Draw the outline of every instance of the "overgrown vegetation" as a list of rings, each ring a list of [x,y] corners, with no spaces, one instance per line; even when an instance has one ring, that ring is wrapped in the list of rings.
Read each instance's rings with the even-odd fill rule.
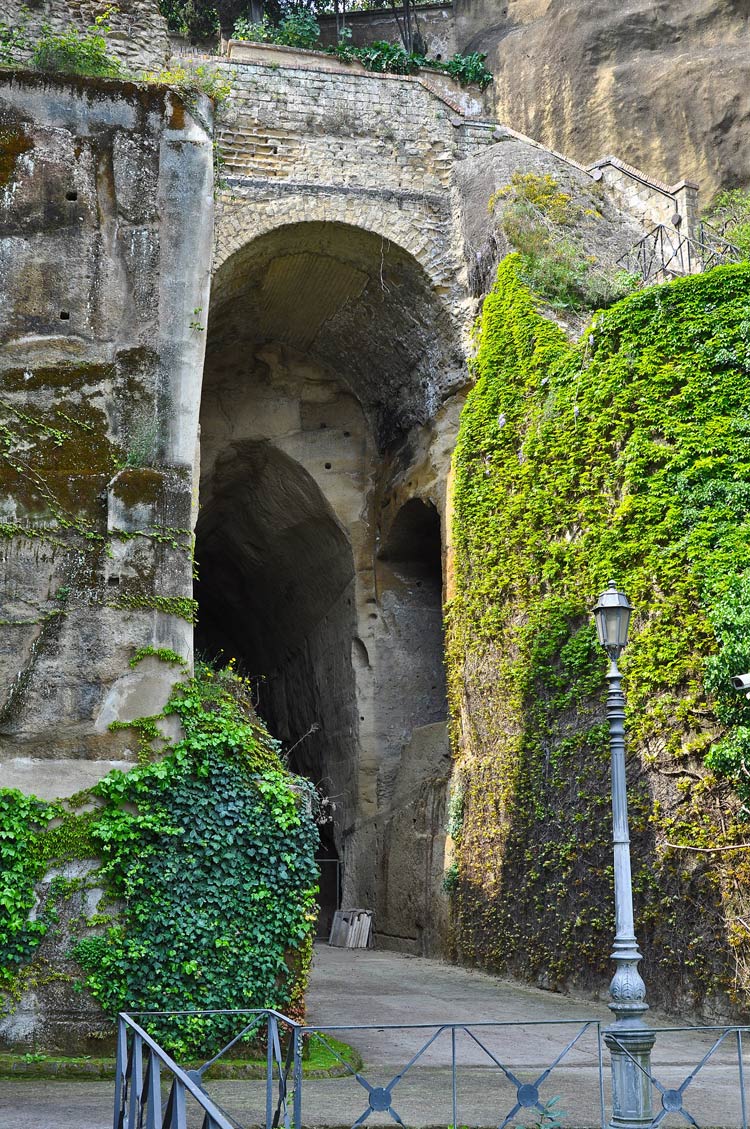
[[[278,24],[273,24],[267,16],[259,23],[254,23],[246,17],[242,17],[235,23],[233,36],[237,39],[258,42],[267,42],[302,48],[313,48],[319,45],[320,29],[314,14],[308,10],[294,10],[281,19]]]
[[[127,773],[113,771],[91,791],[101,806],[86,818],[85,850],[97,850],[103,862],[96,879],[122,907],[115,924],[100,932],[107,919],[95,914],[72,952],[85,974],[85,985],[111,1016],[123,1008],[145,1010],[276,1007],[299,1012],[311,948],[317,888],[316,834],[311,786],[285,771],[275,745],[253,714],[250,685],[228,668],[218,673],[201,666],[195,676],[178,683],[163,713],[179,717],[185,734],[161,759],[142,764]],[[10,852],[11,894],[3,887],[3,902],[13,922],[0,937],[9,946],[11,971],[24,961],[47,929],[27,918],[41,864],[59,858],[62,842],[46,843],[44,824],[60,809],[14,793],[0,792],[1,850]],[[230,1031],[223,1018],[191,1017],[152,1023],[150,1029],[179,1057],[210,1053]]]
[[[356,47],[345,41],[327,50],[345,61],[357,60],[369,70],[382,73],[415,74],[425,68],[442,71],[463,85],[478,85],[483,91],[492,81],[492,73],[483,65],[487,55],[476,52],[466,55],[456,54],[446,61],[430,58],[424,54],[406,51],[401,45],[380,41],[361,47]]]
[[[106,37],[110,30],[110,21],[113,9],[109,7],[95,19],[85,32],[81,33],[71,28],[61,32],[54,32],[49,24],[43,24],[41,34],[34,44],[31,59],[33,65],[41,71],[97,76],[117,76],[121,69],[119,61],[109,53]]]
[[[29,30],[27,18],[23,16],[15,28],[0,22],[0,64],[15,65],[28,55],[30,64],[42,72],[128,79],[169,85],[180,91],[189,106],[194,93],[203,93],[219,104],[226,100],[231,92],[231,82],[215,68],[206,64],[176,66],[156,72],[129,73],[108,49],[107,37],[111,31],[111,20],[118,7],[111,6],[98,16],[88,28],[82,31],[72,26],[56,32],[48,23],[42,23],[39,34],[34,37]],[[144,465],[135,461],[129,465]]]
[[[474,368],[477,381],[464,409],[455,456],[455,595],[448,610],[448,665],[453,734],[465,794],[454,899],[456,947],[463,957],[549,984],[601,984],[607,979],[612,923],[608,746],[604,710],[604,655],[596,643],[590,608],[613,576],[637,608],[632,642],[623,659],[628,691],[629,778],[637,915],[650,999],[680,1009],[747,1011],[750,1004],[750,870],[746,848],[750,805],[750,705],[729,687],[729,675],[750,668],[750,266],[731,266],[642,291],[599,314],[576,346],[538,312],[522,256],[511,256],[501,265],[496,286],[484,304]],[[570,205],[552,195],[548,209]]]
[[[350,36],[344,35],[336,46],[326,48],[327,52],[336,55],[344,61],[358,61],[369,70],[380,73],[415,74],[424,68],[437,69],[449,75],[463,85],[477,85],[484,90],[492,80],[492,74],[483,66],[486,55],[476,52],[466,55],[456,54],[446,61],[432,59],[417,51],[409,51],[399,44],[382,41],[359,47],[351,45]],[[307,9],[294,9],[275,24],[266,16],[261,24],[242,17],[234,25],[233,37],[239,40],[265,42],[310,49],[320,48],[320,28],[312,11]]]
[[[0,789],[0,989],[9,987],[19,969],[29,958],[49,929],[50,917],[44,914],[31,919],[30,914],[35,904],[34,886],[45,866],[34,848],[37,836],[55,815],[52,806],[13,789]]]
[[[605,268],[586,248],[581,227],[589,219],[602,219],[593,203],[587,207],[575,202],[572,196],[563,190],[551,175],[515,172],[510,183],[496,192],[489,201],[489,211],[501,210],[500,225],[511,246],[519,253],[521,276],[528,286],[535,291],[553,308],[577,311],[609,306],[637,288],[639,279],[625,271]]]
[[[750,189],[737,189],[722,191],[716,198],[706,214],[706,220],[739,249],[744,259],[750,259]]]

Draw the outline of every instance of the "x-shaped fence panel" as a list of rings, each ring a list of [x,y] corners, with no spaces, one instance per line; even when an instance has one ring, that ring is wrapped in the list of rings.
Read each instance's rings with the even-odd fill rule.
[[[720,1048],[727,1043],[733,1044],[737,1074],[739,1105],[740,1129],[748,1129],[743,1054],[743,1034],[750,1034],[750,1029],[738,1027],[730,1028],[702,1027],[659,1028],[656,1032],[656,1046],[663,1045],[669,1036],[682,1035],[696,1036],[701,1034],[715,1037],[711,1045],[678,1084],[668,1084],[659,1078],[655,1072],[653,1065],[648,1069],[610,1032],[609,1039],[617,1045],[649,1080],[657,1095],[660,1107],[647,1129],[655,1129],[671,1114],[677,1115],[681,1120],[697,1129],[703,1128],[686,1104],[691,1099],[687,1091],[703,1069],[716,1055]],[[703,1120],[703,1126],[710,1124]]]
[[[385,1113],[395,1123],[403,1126],[406,1122],[396,1106],[395,1090],[440,1040],[450,1040],[449,1060],[451,1089],[451,1108],[444,1111],[436,1108],[434,1115],[439,1122],[441,1118],[455,1127],[462,1121],[458,1090],[458,1077],[461,1066],[458,1060],[457,1043],[460,1039],[478,1049],[480,1060],[512,1087],[513,1097],[508,1099],[507,1108],[487,1110],[493,1123],[504,1129],[524,1110],[536,1110],[541,1117],[551,1117],[548,1112],[558,1096],[552,1094],[545,1100],[542,1089],[552,1073],[566,1058],[587,1032],[595,1034],[595,1067],[598,1081],[597,1098],[599,1124],[605,1124],[601,1041],[599,1022],[594,1020],[567,1020],[532,1023],[455,1023],[431,1025],[304,1027],[302,1037],[322,1042],[366,1093],[366,1105],[352,1123],[352,1129],[368,1120],[373,1113]],[[386,1038],[405,1031],[425,1033],[422,1043],[403,1066],[384,1084],[373,1084],[362,1071],[354,1069],[336,1050],[325,1036],[350,1037],[357,1032],[382,1032]],[[573,1033],[552,1060],[535,1074],[532,1080],[521,1079],[519,1067],[513,1067],[488,1045],[490,1032],[495,1035],[502,1032],[509,1036],[509,1046],[513,1045],[513,1032],[534,1027],[572,1029]],[[303,1086],[295,1084],[294,1125],[303,1125]],[[481,1086],[487,1090],[486,1075]]]

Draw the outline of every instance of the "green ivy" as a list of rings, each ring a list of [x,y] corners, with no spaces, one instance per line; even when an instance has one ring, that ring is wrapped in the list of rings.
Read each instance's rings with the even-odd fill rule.
[[[43,912],[32,920],[29,915],[36,902],[34,888],[44,868],[37,850],[39,834],[56,814],[54,806],[13,789],[0,789],[0,987],[8,989],[20,967],[26,962],[49,929],[51,917]]]
[[[134,668],[146,657],[153,657],[162,662],[185,667],[187,663],[183,657],[173,650],[169,648],[155,648],[151,645],[138,648],[129,662],[129,667]]]
[[[448,661],[453,733],[465,794],[454,901],[457,951],[464,958],[551,984],[602,985],[610,970],[607,958],[613,929],[607,730],[604,715],[604,657],[596,642],[589,609],[613,576],[638,609],[624,663],[628,692],[629,782],[637,914],[651,999],[683,1009],[723,995],[726,1007],[747,1008],[750,997],[750,933],[744,914],[750,873],[742,851],[700,855],[693,850],[748,842],[741,801],[750,803],[750,709],[729,687],[728,676],[750,665],[750,267],[730,266],[636,293],[599,315],[576,345],[538,312],[536,299],[519,277],[519,256],[503,261],[479,323],[474,387],[463,411],[454,462],[455,589],[448,610]]]
[[[119,923],[103,935],[81,939],[73,953],[87,973],[87,986],[110,1015],[121,1009],[142,1010],[285,1007],[299,997],[299,981],[305,977],[315,916],[317,869],[314,856],[317,840],[309,785],[285,772],[274,746],[247,708],[251,688],[230,671],[217,674],[203,667],[197,676],[178,685],[164,712],[178,715],[186,735],[163,760],[134,768],[127,774],[114,771],[93,789],[105,803],[91,830],[103,859],[102,874],[112,895],[123,901]],[[164,1045],[182,1057],[207,1053],[231,1032],[226,1020],[194,1018],[150,1024]]]
[[[279,747],[260,724],[252,707],[252,685],[229,668],[219,672],[203,667],[176,685],[162,715],[180,719],[184,735],[159,761],[154,750],[129,772],[113,771],[90,791],[50,804],[10,789],[0,791],[0,988],[13,995],[18,972],[33,975],[29,962],[57,916],[55,903],[80,889],[82,879],[53,878],[43,905],[31,916],[45,870],[68,860],[95,859],[101,864],[90,880],[103,887],[113,914],[98,911],[79,922],[79,937],[71,952],[83,970],[86,987],[112,1017],[120,1010],[186,1010],[276,1007],[301,1017],[316,914],[317,877],[314,791],[309,783],[288,773],[279,759]],[[233,1032],[227,1020],[190,1017],[174,1022],[152,1022],[149,1027],[170,1051],[184,1058],[208,1054]],[[132,722],[145,746],[159,736],[155,717]]]

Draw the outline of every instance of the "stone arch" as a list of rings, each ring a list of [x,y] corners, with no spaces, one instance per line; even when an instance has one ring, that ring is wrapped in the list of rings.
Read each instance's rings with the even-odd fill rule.
[[[279,229],[305,223],[339,224],[357,228],[398,246],[418,263],[429,279],[434,292],[444,298],[459,316],[471,314],[467,303],[466,266],[456,246],[450,214],[426,198],[406,206],[403,199],[333,193],[301,191],[285,193],[271,201],[254,199],[248,192],[238,188],[229,196],[223,197],[218,208],[215,230],[214,271],[217,276],[229,259],[257,239]]]
[[[225,258],[215,276],[209,325],[207,367],[210,372],[214,343],[253,332],[256,345],[275,341],[313,357],[344,381],[370,418],[379,445],[383,447],[414,425],[428,421],[445,395],[465,382],[465,364],[459,329],[443,292],[415,255],[385,233],[354,224],[308,219],[301,223],[276,223]]]

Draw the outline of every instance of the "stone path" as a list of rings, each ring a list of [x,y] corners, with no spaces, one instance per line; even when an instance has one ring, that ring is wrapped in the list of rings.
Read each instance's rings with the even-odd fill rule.
[[[609,1012],[602,1003],[552,994],[436,962],[391,953],[337,950],[317,947],[309,995],[309,1021],[311,1025],[418,1024],[502,1022],[514,1026],[472,1029],[488,1050],[526,1081],[534,1081],[581,1028],[559,1022],[578,1018],[609,1021]],[[108,1082],[0,1081],[0,1129],[107,1129],[111,1124],[112,1085]],[[408,1127],[449,1126],[453,1120],[450,1032],[442,1032],[393,1090],[393,1106]],[[456,1037],[457,1126],[498,1125],[513,1106],[515,1090],[482,1049],[464,1032]],[[583,1036],[541,1088],[542,1101],[557,1096],[567,1124],[583,1129],[600,1124],[596,1037],[593,1029]],[[687,1090],[685,1104],[700,1125],[741,1126],[735,1047],[723,1046]],[[338,1031],[338,1037],[357,1047],[365,1063],[363,1074],[373,1086],[386,1086],[435,1032],[414,1026],[398,1031]],[[368,1108],[366,1091],[352,1078],[305,1080],[303,1091],[303,1126],[349,1126]],[[660,1036],[654,1054],[655,1073],[667,1085],[677,1087],[714,1041],[703,1032]],[[243,1124],[258,1125],[263,1117],[265,1094],[263,1083],[226,1081],[209,1084],[209,1092]],[[538,1113],[514,1116],[511,1124],[537,1124]],[[394,1124],[386,1113],[370,1114],[369,1125]],[[687,1124],[671,1114],[662,1125]],[[666,1025],[664,1016],[652,1016],[655,1026]]]

